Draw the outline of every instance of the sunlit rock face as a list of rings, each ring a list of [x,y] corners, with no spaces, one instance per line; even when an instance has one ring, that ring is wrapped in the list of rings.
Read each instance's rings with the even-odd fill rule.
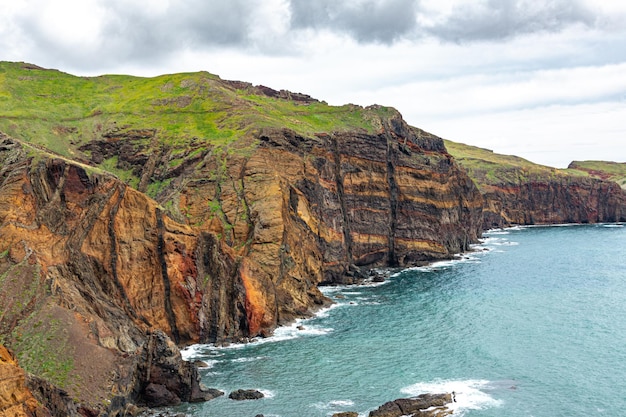
[[[23,143],[3,135],[0,150],[0,265],[3,313],[0,325],[10,345],[23,353],[35,348],[25,340],[45,339],[51,349],[40,359],[26,365],[37,373],[47,359],[63,364],[50,379],[95,409],[114,396],[140,399],[147,380],[140,370],[145,368],[147,343],[154,331],[160,331],[178,345],[200,342],[232,342],[269,334],[276,326],[308,315],[329,301],[316,288],[320,284],[355,282],[366,277],[368,268],[406,266],[449,257],[466,249],[480,235],[482,200],[475,186],[447,153],[440,139],[406,125],[396,113],[380,121],[378,132],[346,131],[305,137],[284,129],[266,129],[242,142],[247,147],[241,152],[206,154],[202,165],[180,170],[161,196],[175,190],[177,206],[173,210],[166,197],[157,202],[112,176],[91,167],[34,151]],[[93,373],[101,376],[91,384],[77,383]]]

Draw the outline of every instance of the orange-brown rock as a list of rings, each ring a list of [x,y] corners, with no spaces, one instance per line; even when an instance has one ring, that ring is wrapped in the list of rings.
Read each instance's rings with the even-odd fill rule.
[[[406,125],[398,114],[387,120],[381,120],[379,133],[345,132],[302,137],[289,130],[265,130],[259,136],[260,144],[250,153],[216,154],[205,159],[205,165],[186,178],[186,184],[173,182],[172,186],[180,195],[180,210],[190,225],[196,224],[223,237],[223,241],[246,257],[245,266],[266,294],[274,293],[278,300],[278,318],[266,312],[254,316],[256,322],[289,320],[321,299],[315,288],[318,283],[351,282],[361,268],[411,265],[438,258],[446,258],[466,249],[479,233],[482,201],[474,185],[447,154],[440,139]],[[264,305],[276,305],[275,300],[270,297]],[[258,310],[264,303],[253,302]],[[246,287],[254,291],[254,286],[248,283]]]
[[[13,353],[6,349],[4,346],[0,345],[0,417],[46,417],[51,415],[49,411],[38,402],[27,387],[26,382],[26,376],[24,370],[20,368]]]
[[[397,113],[381,121],[378,133],[355,131],[302,137],[289,130],[268,130],[234,143],[229,150],[209,150],[201,160],[168,173],[172,181],[160,196],[160,204],[115,178],[79,164],[31,150],[18,141],[0,136],[0,305],[5,306],[0,317],[0,330],[9,345],[27,360],[23,365],[30,371],[57,384],[90,407],[99,408],[111,398],[130,398],[138,401],[188,401],[198,377],[176,357],[161,366],[181,368],[179,383],[169,385],[154,376],[161,374],[151,366],[154,334],[168,353],[168,336],[177,344],[236,341],[267,335],[277,326],[309,314],[328,301],[317,288],[322,283],[354,282],[364,277],[367,268],[412,265],[450,256],[467,248],[480,234],[481,199],[475,186],[446,152],[440,139],[406,125]],[[154,161],[149,168],[153,176],[162,165]],[[41,350],[35,342],[45,339],[47,348]],[[152,398],[165,390],[169,393],[158,400]]]
[[[156,330],[163,330],[179,343],[197,342],[212,329],[208,322],[220,322],[221,311],[231,309],[230,303],[245,296],[240,290],[226,301],[212,293],[210,275],[220,282],[238,279],[235,269],[231,275],[226,254],[218,252],[218,243],[210,237],[170,220],[153,201],[109,176],[93,174],[90,178],[82,167],[60,159],[30,157],[21,144],[5,137],[0,148],[1,165],[0,176],[0,303],[0,329],[6,342],[24,357],[23,365],[30,371],[53,382],[90,406],[100,409],[113,395],[140,398],[145,375],[136,375],[136,365],[146,347],[147,335]],[[243,330],[230,328],[232,320],[224,320],[223,328],[235,337],[241,337]],[[221,310],[212,303],[213,299],[225,303]],[[185,383],[197,387],[197,382],[190,377]]]

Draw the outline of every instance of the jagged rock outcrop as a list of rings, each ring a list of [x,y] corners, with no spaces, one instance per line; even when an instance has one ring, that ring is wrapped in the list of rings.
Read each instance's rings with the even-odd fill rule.
[[[2,314],[0,318],[0,329],[4,340],[24,357],[22,365],[34,373],[60,386],[71,394],[68,398],[84,400],[87,407],[101,409],[114,396],[147,403],[144,387],[149,382],[159,383],[157,368],[181,373],[175,388],[167,387],[179,400],[190,401],[202,398],[203,390],[199,387],[194,367],[181,360],[175,344],[167,342],[168,336],[150,337],[159,329],[179,343],[198,341],[206,329],[203,325],[212,314],[219,317],[220,311],[204,294],[211,295],[210,284],[203,274],[198,280],[198,271],[217,274],[224,282],[236,276],[227,272],[227,253],[216,255],[218,242],[200,233],[196,233],[164,216],[156,203],[110,176],[87,173],[81,166],[56,158],[30,156],[20,143],[4,137],[0,145],[0,277]],[[228,309],[240,297],[242,310],[244,294],[239,290],[221,309]],[[167,346],[156,353],[148,353],[154,339],[161,341],[154,346]],[[173,358],[155,368],[154,356]],[[152,363],[151,372],[143,371],[147,361]],[[218,291],[228,291],[226,282]]]
[[[384,404],[377,409],[370,412],[368,417],[398,417],[402,416],[423,417],[439,417],[451,415],[452,411],[446,406],[454,401],[451,393],[444,393],[442,394],[422,394],[416,397],[410,398],[403,398],[388,402]]]
[[[189,362],[183,361],[179,350],[172,340],[161,331],[157,330],[148,336],[148,341],[145,345],[140,357],[136,380],[142,382],[135,387],[138,391],[133,398],[140,398],[141,403],[149,407],[158,407],[170,405],[177,405],[183,402],[195,402],[208,401],[224,394],[223,392],[213,389],[205,389],[200,382],[200,378],[196,366]]]
[[[239,401],[246,400],[254,400],[264,398],[264,394],[258,390],[248,389],[239,389],[228,394],[230,399]]]

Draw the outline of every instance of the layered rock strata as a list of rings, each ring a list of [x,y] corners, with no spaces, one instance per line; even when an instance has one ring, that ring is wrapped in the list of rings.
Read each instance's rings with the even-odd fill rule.
[[[523,225],[576,223],[621,222],[626,221],[626,194],[617,183],[598,179],[574,176],[561,176],[553,178],[538,177],[521,179],[518,183],[503,182],[498,184],[482,184],[481,189],[485,200],[484,217],[485,228],[500,227],[517,224]]]
[[[474,185],[447,154],[440,139],[407,126],[398,115],[380,121],[379,133],[353,131],[302,137],[288,130],[267,130],[236,144],[242,148],[223,153],[210,148],[198,163],[179,170],[164,193],[177,198],[161,198],[161,204],[112,177],[93,168],[50,155],[4,135],[0,140],[0,302],[3,308],[0,324],[3,340],[21,355],[24,368],[58,385],[91,410],[125,410],[134,402],[153,406],[207,398],[218,394],[200,388],[196,370],[182,362],[175,346],[199,342],[229,342],[269,334],[274,327],[306,315],[329,301],[316,288],[321,283],[354,282],[371,267],[412,265],[450,256],[467,248],[480,234],[481,199]],[[172,360],[154,363],[165,351]]]
[[[613,171],[600,175],[600,171],[594,171],[595,177],[581,169],[568,168],[564,170],[536,164],[519,157],[494,153],[490,150],[449,141],[446,141],[446,147],[477,185],[484,199],[484,229],[514,225],[577,223],[619,222],[626,220],[626,191],[609,178],[620,178],[622,164],[595,162],[589,162],[594,168],[604,167]],[[580,166],[576,164],[571,165],[575,168]]]

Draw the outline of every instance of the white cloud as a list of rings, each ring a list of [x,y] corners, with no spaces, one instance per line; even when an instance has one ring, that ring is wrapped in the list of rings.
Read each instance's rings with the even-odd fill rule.
[[[433,127],[439,134],[452,140],[490,149],[500,153],[517,155],[538,163],[564,168],[573,160],[606,160],[626,162],[626,150],[624,143],[626,128],[619,120],[626,120],[626,103],[622,101],[566,106],[553,106],[468,117],[453,118],[442,123],[434,123]]]

